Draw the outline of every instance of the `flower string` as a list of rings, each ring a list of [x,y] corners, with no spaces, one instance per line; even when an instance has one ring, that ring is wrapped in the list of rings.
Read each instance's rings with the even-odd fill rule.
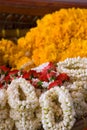
[[[62,86],[60,87],[55,87],[53,88],[41,95],[40,100],[40,104],[42,108],[42,120],[43,128],[46,130],[59,130],[57,129],[64,130],[62,129],[66,130],[70,130],[72,127],[75,121],[75,113],[73,104],[72,99],[68,91],[69,90],[67,90]],[[59,117],[57,117],[57,121],[59,122],[55,122],[55,115],[56,117],[55,113],[54,115],[55,105],[51,105],[53,104],[53,99],[54,101],[57,96],[58,103],[59,101],[58,106],[60,102],[60,105],[62,110],[63,116],[60,112]],[[57,107],[56,111],[58,109]]]
[[[15,129],[22,130],[28,129],[32,130],[41,129],[50,129],[54,130],[61,129],[67,130],[68,129],[70,130],[74,124],[75,120],[75,118],[80,118],[85,115],[87,114],[87,83],[86,78],[87,59],[78,57],[79,58],[69,58],[62,62],[56,63],[58,64],[51,62],[47,62],[37,67],[31,69],[27,71],[22,69],[23,70],[14,70],[16,69],[11,70],[11,69],[4,66],[0,66],[0,85],[1,83],[0,90],[0,102],[1,106],[0,111],[0,118],[2,121],[0,127],[2,124],[1,130],[5,128],[6,126],[7,130],[13,129],[15,122]],[[9,123],[10,123],[10,118],[12,119],[12,123],[13,124],[9,124],[9,128],[5,123],[7,119]]]
[[[41,110],[39,108],[39,101],[36,95],[34,87],[28,82],[23,78],[18,78],[20,79],[14,79],[9,86],[7,90],[8,98],[8,102],[10,106],[11,109],[10,114],[11,118],[15,121],[16,128],[19,130],[21,129],[22,130],[26,129],[27,130],[27,129],[32,130],[34,130],[41,127],[41,120],[40,116],[36,115],[40,113],[40,111],[38,111],[36,112],[37,109]],[[18,91],[20,87],[24,94],[24,95]],[[14,116],[14,112],[16,115],[18,116]],[[20,97],[21,94],[21,99]]]
[[[45,15],[42,19],[38,20],[37,21],[37,26],[29,30],[24,37],[21,37],[18,39],[16,44],[10,40],[1,39],[0,42],[0,64],[3,64],[11,66],[11,67],[16,69],[20,69],[21,67],[26,68],[26,64],[28,68],[29,69],[35,66],[35,67],[43,63],[53,61],[53,62],[57,62],[65,60],[67,58],[71,58],[80,56],[83,57],[87,57],[87,9],[83,9],[77,8],[78,9],[72,8],[69,9],[61,9],[58,11],[54,12],[50,14]]]

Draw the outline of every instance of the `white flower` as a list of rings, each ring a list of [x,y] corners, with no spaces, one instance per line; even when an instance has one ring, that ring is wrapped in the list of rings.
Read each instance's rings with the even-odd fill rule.
[[[0,109],[4,109],[2,108],[6,107],[7,98],[7,94],[5,89],[0,89]]]
[[[15,125],[18,130],[35,130],[41,127],[41,118],[39,113],[41,113],[39,105],[39,101],[36,95],[34,87],[27,81],[25,79],[21,78],[17,79],[14,79],[9,86],[7,90],[8,96],[8,102],[10,106],[11,110],[10,111],[10,117],[15,121]],[[24,94],[25,95],[23,95],[21,91],[19,91],[19,89],[20,87]],[[20,96],[25,96],[26,97],[21,97],[23,98],[21,101]],[[39,109],[39,111],[36,110]]]
[[[49,90],[43,94],[41,95],[40,100],[40,104],[42,108],[42,120],[43,128],[46,130],[59,130],[57,129],[64,130],[62,129],[67,130],[67,129],[69,130],[71,129],[75,121],[75,113],[72,99],[68,91],[69,90],[67,90],[62,86],[63,87],[58,88],[60,87],[56,87]],[[61,108],[62,109],[62,113],[59,114],[59,117],[56,116],[58,115],[55,115],[55,105],[54,101],[56,101],[57,105],[58,106],[56,110],[57,112],[57,109]],[[58,119],[56,119],[57,121],[55,122],[55,117],[56,118],[58,118]],[[58,122],[59,119],[60,118],[61,118],[61,121]],[[57,100],[56,99],[57,97]]]
[[[14,79],[9,86],[7,90],[8,98],[8,102],[11,108],[19,110],[30,109],[31,109],[31,110],[36,108],[39,104],[38,99],[36,95],[34,87],[28,82],[24,79],[22,78],[18,78],[20,79]],[[24,96],[25,99],[20,100],[20,94],[22,96],[20,92],[19,93],[19,89],[20,87],[22,92],[23,91],[25,98]]]

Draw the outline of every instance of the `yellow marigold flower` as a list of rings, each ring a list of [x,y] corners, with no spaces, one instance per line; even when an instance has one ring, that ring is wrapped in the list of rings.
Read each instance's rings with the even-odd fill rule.
[[[40,20],[37,21],[37,27],[36,27],[32,29],[26,34],[25,39],[27,39],[27,42],[32,45],[32,58],[35,64],[37,65],[47,61],[57,61],[57,62],[65,58],[70,57],[71,57],[71,55],[69,52],[69,47],[71,43],[72,38],[78,39],[77,40],[78,43],[79,38],[80,39],[84,40],[83,39],[87,40],[87,9],[77,9],[71,8],[73,9],[62,9],[51,14],[48,14]],[[74,52],[74,48],[75,46],[74,44],[77,44],[77,43],[73,43],[73,48],[73,52],[72,56],[84,55],[85,57],[86,53],[86,50],[83,55],[83,53],[78,53],[79,49],[81,52],[81,50],[78,46],[78,50],[75,50],[75,54]],[[67,53],[67,54],[62,52],[66,52],[67,49]],[[81,41],[80,44],[82,44]],[[53,47],[53,52],[52,50]],[[64,53],[64,57],[63,55]],[[84,48],[83,49],[84,51]]]
[[[0,42],[0,52],[4,53],[3,54],[3,64],[8,64],[10,59],[10,56],[13,55],[14,51],[15,53],[16,46],[12,41],[4,39],[3,38]]]
[[[33,54],[32,59],[36,65],[38,65],[45,62],[52,61],[56,61],[57,59],[58,52],[55,44],[52,44],[48,45],[38,48],[33,51]]]
[[[31,63],[33,62],[33,65],[37,66],[38,65],[45,62],[50,61],[59,62],[57,61],[63,60],[69,57],[77,57],[75,56],[87,57],[87,9],[82,9],[76,8],[78,9],[72,8],[68,9],[62,9],[51,14],[48,14],[44,16],[41,20],[37,20],[37,27],[32,28],[28,31],[24,37],[19,38],[16,45],[12,42],[11,41],[2,39],[0,42],[0,53],[2,57],[3,57],[1,61],[6,64],[8,63],[11,67],[16,68],[20,68],[23,64]]]
[[[28,48],[28,52],[31,47],[31,44],[27,43],[27,40],[23,37],[21,38],[18,39],[18,43],[17,47],[21,50],[27,51]]]
[[[32,60],[27,57],[24,57],[24,56],[20,58],[20,61],[19,59],[17,60],[16,60],[15,64],[17,69],[23,69],[21,68],[26,69],[28,68],[29,70],[31,67],[32,65],[33,67],[33,62],[31,61]]]
[[[70,58],[71,56],[71,58],[80,56],[81,57],[87,57],[87,40],[77,39],[72,39],[70,44],[68,48],[63,52],[62,51],[60,60],[63,60],[67,58],[68,56]]]

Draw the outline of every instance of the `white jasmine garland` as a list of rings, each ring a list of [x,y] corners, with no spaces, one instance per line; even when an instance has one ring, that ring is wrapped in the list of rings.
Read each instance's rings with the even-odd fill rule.
[[[58,71],[67,73],[70,77],[70,81],[69,82],[64,84],[65,85],[67,89],[69,89],[71,95],[73,99],[75,109],[76,113],[76,117],[79,118],[80,118],[86,114],[87,114],[87,58],[82,58],[78,57],[76,58],[67,58],[65,61],[57,63],[57,67],[58,65],[57,69]]]
[[[66,82],[65,81],[64,86],[67,86],[65,87],[71,91],[76,91],[80,90],[83,91],[84,89],[87,94],[87,81],[80,81],[76,80],[78,81],[68,82]]]
[[[76,58],[67,58],[65,61],[57,63],[58,68],[57,66],[58,73],[59,72],[64,72],[68,74],[71,78],[71,79],[76,80],[86,81],[87,79],[87,58],[82,58],[78,57]]]
[[[14,123],[12,119],[10,118],[6,118],[8,119],[0,120],[0,130],[13,130]]]
[[[39,129],[41,130],[41,123],[42,121],[42,126],[44,130],[71,130],[72,126],[74,125],[75,119],[76,118],[80,118],[85,115],[87,115],[87,58],[82,58],[79,57],[75,58],[68,58],[64,61],[57,63],[57,70],[56,74],[59,75],[59,73],[65,73],[69,75],[70,77],[70,81],[63,82],[63,86],[59,87],[57,86],[47,91],[47,89],[52,80],[51,80],[47,82],[45,81],[41,82],[41,87],[35,89],[30,83],[30,82],[22,78],[18,78],[13,80],[9,86],[8,84],[8,89],[6,90],[5,88],[0,89],[0,130],[35,130]],[[49,62],[48,62],[36,67],[31,69],[40,72],[44,69],[44,67],[48,66]],[[39,82],[41,81],[37,78],[32,78],[32,82]],[[30,63],[28,63],[21,67],[26,68],[26,66],[30,65]],[[5,77],[2,75],[1,80]],[[20,77],[20,72],[18,72]],[[15,129],[14,126],[14,122],[15,124]],[[22,99],[20,98],[22,95]],[[22,92],[20,90],[21,88]],[[8,105],[9,102],[9,107]]]
[[[57,87],[53,88],[41,95],[40,100],[40,104],[42,108],[42,120],[43,128],[46,130],[59,130],[57,129],[64,130],[70,130],[72,127],[75,121],[75,111],[73,106],[73,102],[71,97],[68,91],[68,90],[65,89],[63,85],[62,87]],[[59,122],[55,122],[55,118],[54,111],[55,107],[56,106],[52,107],[53,105],[52,100],[56,98],[54,97],[57,97],[59,102],[58,105],[60,104],[62,111],[63,115],[61,113],[60,116],[62,116],[62,120]]]
[[[2,109],[6,107],[7,100],[7,96],[6,89],[0,89],[0,109]]]
[[[3,108],[5,109],[1,109],[0,112],[0,120],[7,119],[9,116],[9,109],[7,108]]]
[[[28,82],[24,79],[22,78],[18,78],[20,79],[14,79],[9,86],[7,90],[8,98],[8,102],[11,108],[18,110],[22,110],[23,111],[25,109],[32,109],[30,110],[35,109],[36,109],[36,106],[37,108],[39,104],[38,99],[35,92],[35,88]],[[19,88],[20,87],[25,95],[26,99],[27,100],[23,100],[21,101],[19,97],[20,94],[18,90]]]
[[[41,122],[41,110],[39,106],[38,107],[36,110],[29,111],[31,110],[26,110],[22,112],[20,111],[14,110],[16,109],[11,109],[10,112],[10,117],[15,121],[21,120],[22,117],[26,117],[26,119],[30,120],[34,118],[35,119],[39,119]]]
[[[29,82],[22,78],[18,78],[20,79],[14,79],[9,86],[7,90],[8,96],[8,102],[10,106],[11,110],[10,111],[10,117],[15,121],[15,125],[18,130],[35,130],[41,127],[41,116],[38,116],[40,112],[41,113],[39,106],[39,101],[36,95],[34,87],[29,83]],[[22,94],[22,92],[21,94],[19,90],[18,92],[18,88],[20,87],[24,93],[26,98],[21,101],[19,95]],[[36,110],[39,109],[39,111]]]
[[[73,91],[72,90],[71,95],[73,99],[74,106],[76,113],[76,118],[79,118],[87,114],[87,91],[85,96],[84,92],[85,93],[84,91],[77,90],[79,91]]]
[[[28,111],[27,113],[27,111],[23,112],[15,111],[13,109],[13,113],[12,110],[10,114],[13,120],[14,118],[15,121],[15,125],[17,129],[18,130],[35,130],[41,127],[41,118],[38,117],[36,112],[36,116],[35,114],[34,116],[35,112],[33,113],[32,111]],[[17,113],[19,115],[16,115]],[[14,113],[15,115],[13,115]],[[17,118],[18,116],[18,120]]]
[[[76,118],[80,118],[85,115],[87,114],[87,81],[80,81],[78,80],[72,83],[66,83],[64,84],[69,91],[73,99],[74,106],[76,113]]]
[[[0,130],[13,130],[14,125],[14,121],[10,118],[9,111],[9,109],[7,108],[3,108],[5,109],[0,110]]]
[[[84,101],[82,97],[81,99],[79,98],[80,99],[74,98],[74,102],[73,100],[74,104],[74,107],[76,111],[76,118],[81,118],[83,116],[87,115],[87,105]],[[86,109],[85,110],[85,108],[86,108]]]
[[[9,109],[7,101],[7,93],[6,89],[2,89],[4,88],[0,89],[0,130],[12,130],[14,125],[14,121],[10,118],[9,113],[10,110]]]

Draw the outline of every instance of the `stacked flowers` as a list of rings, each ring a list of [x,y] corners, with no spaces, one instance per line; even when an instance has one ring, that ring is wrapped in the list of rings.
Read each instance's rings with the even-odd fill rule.
[[[87,108],[87,58],[83,58],[77,57],[79,58],[74,58],[66,59],[65,61],[61,62],[58,63],[58,68],[59,72],[66,72],[71,78],[71,80],[68,86],[67,83],[65,86],[67,85],[67,89],[68,88],[70,92],[72,97],[73,97],[73,100],[77,116],[77,117],[81,117],[82,115],[86,115],[87,113],[87,109],[84,108]]]
[[[79,58],[71,58],[64,60],[66,61],[56,63],[48,62],[41,65],[28,71],[22,70],[11,70],[11,69],[4,66],[0,66],[0,81],[1,85],[0,92],[0,104],[0,130],[6,129],[7,130],[14,130],[12,129],[19,130],[28,130],[26,129],[33,130],[41,129],[48,130],[59,130],[57,129],[64,130],[71,130],[74,124],[76,119],[86,115],[87,113],[87,62],[87,58],[83,58],[77,57]]]
[[[40,112],[39,110],[38,112],[39,106],[39,101],[36,95],[34,87],[24,79],[20,78],[18,79],[16,79],[12,81],[7,90],[8,98],[8,102],[10,106],[11,110],[10,108],[10,117],[14,120],[16,128],[16,129],[21,130],[38,130],[36,129],[40,128],[41,124],[41,120],[40,116],[38,116]]]
[[[0,65],[4,64],[10,68],[4,66],[0,66],[0,130],[29,130],[43,129],[46,130],[70,130],[74,124],[76,118],[80,118],[85,115],[87,115],[87,55],[87,9],[77,9],[71,8],[73,9],[62,9],[54,13],[47,15],[40,20],[37,21],[37,27],[33,28],[23,37],[18,40],[16,44],[9,40],[2,39],[0,42]]]
[[[3,38],[0,42],[0,61],[2,58],[2,64],[8,64],[13,68],[20,69],[20,68],[25,66],[26,68],[26,62],[29,67],[28,69],[32,67],[37,66],[45,62],[53,61],[54,62],[62,61],[66,59],[66,58],[79,56],[84,57],[86,56],[87,57],[87,24],[87,9],[78,9],[72,8],[70,9],[62,9],[51,14],[48,14],[42,18],[43,19],[37,21],[37,27],[30,29],[25,36],[26,37],[22,37],[17,40],[17,44],[15,44],[12,42],[8,40],[3,40]]]

